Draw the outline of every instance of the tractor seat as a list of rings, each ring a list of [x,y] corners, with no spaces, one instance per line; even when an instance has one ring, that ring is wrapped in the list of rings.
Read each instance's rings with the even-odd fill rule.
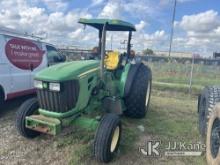
[[[104,59],[105,66],[107,70],[113,70],[117,69],[117,68],[119,64],[120,57],[119,52],[115,51],[107,53],[106,57],[105,55],[105,61]]]

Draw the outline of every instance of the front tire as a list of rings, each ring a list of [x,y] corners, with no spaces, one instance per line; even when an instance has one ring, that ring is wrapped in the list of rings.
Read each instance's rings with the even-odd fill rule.
[[[207,134],[206,141],[206,155],[207,163],[211,165],[219,165],[220,159],[220,124],[220,103],[217,103],[215,107],[211,116],[208,122]]]
[[[34,131],[30,129],[26,128],[25,124],[25,120],[26,116],[30,116],[37,112],[39,106],[38,102],[36,98],[32,98],[27,100],[22,104],[17,112],[16,117],[16,127],[20,135],[26,138],[34,138],[40,135],[40,133],[36,131]]]
[[[95,157],[98,161],[106,163],[110,162],[113,158],[118,149],[120,141],[122,128],[121,129],[121,124],[119,116],[115,114],[106,114],[102,119],[96,132],[94,144],[94,153]]]
[[[151,93],[152,80],[152,76],[151,69],[143,64],[141,64],[137,71],[137,73],[134,78],[129,94],[126,98],[125,96],[125,103],[127,110],[123,113],[127,116],[133,118],[141,118],[145,117],[147,110],[148,112]]]
[[[220,87],[212,86],[210,87],[205,87],[202,92],[198,99],[198,104],[199,122],[199,130],[202,137],[203,139],[206,135],[207,129],[207,124],[214,107],[216,103],[220,101]]]

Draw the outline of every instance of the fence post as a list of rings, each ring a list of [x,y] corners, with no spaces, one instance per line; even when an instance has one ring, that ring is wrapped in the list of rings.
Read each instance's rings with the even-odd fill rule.
[[[193,92],[192,91],[192,80],[193,76],[194,62],[194,55],[192,55],[192,60],[191,69],[190,76],[189,89],[189,93]]]

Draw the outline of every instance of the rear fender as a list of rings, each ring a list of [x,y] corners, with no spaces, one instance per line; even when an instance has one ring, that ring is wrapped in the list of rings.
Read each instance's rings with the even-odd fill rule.
[[[0,95],[4,95],[3,96],[4,101],[6,99],[5,96],[5,92],[2,86],[0,84]]]
[[[139,68],[142,64],[143,63],[139,63],[137,64],[128,64],[126,65],[121,77],[120,84],[121,82],[121,97],[125,97],[129,95],[130,90],[134,79],[137,72]]]

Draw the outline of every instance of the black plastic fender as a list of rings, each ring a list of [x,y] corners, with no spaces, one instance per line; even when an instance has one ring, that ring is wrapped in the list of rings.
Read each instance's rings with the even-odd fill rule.
[[[131,66],[128,73],[127,79],[125,85],[124,93],[124,97],[128,96],[130,92],[131,87],[136,74],[140,66],[144,64],[140,63],[136,63],[138,64],[131,64]]]
[[[1,85],[0,86],[0,106],[2,106],[5,100],[5,94],[3,89]]]

